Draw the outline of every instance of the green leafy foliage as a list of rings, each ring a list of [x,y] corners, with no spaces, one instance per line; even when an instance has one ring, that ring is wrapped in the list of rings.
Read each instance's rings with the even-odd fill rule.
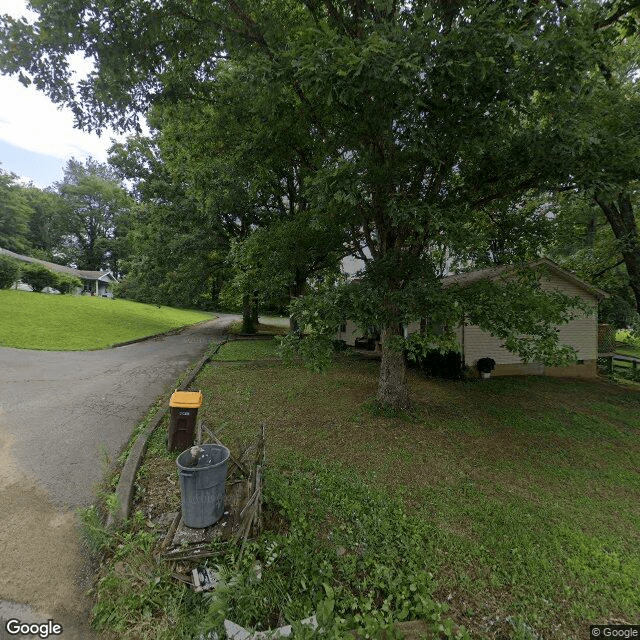
[[[0,289],[7,289],[13,286],[18,279],[20,274],[20,266],[18,262],[4,255],[0,255]]]
[[[209,309],[219,305],[219,296],[228,268],[225,261],[229,241],[228,234],[220,221],[214,217],[222,209],[210,206],[196,189],[188,173],[184,154],[172,162],[171,147],[160,147],[159,134],[150,138],[130,137],[125,144],[117,144],[112,147],[110,161],[120,174],[133,183],[133,192],[138,204],[127,235],[127,241],[132,253],[120,265],[125,276],[119,287],[118,295],[142,302]],[[232,219],[243,211],[226,212]],[[201,151],[196,147],[193,151],[201,161]],[[186,138],[194,138],[191,130]]]
[[[56,284],[55,288],[62,294],[74,293],[78,288],[82,288],[83,284],[81,279],[73,276],[67,275],[58,275]]]
[[[595,0],[524,3],[514,0],[394,4],[374,2],[290,2],[286,6],[264,1],[199,3],[179,1],[157,5],[78,0],[72,13],[61,0],[38,4],[33,24],[5,17],[0,24],[0,66],[72,108],[81,127],[100,129],[109,123],[132,129],[137,113],[151,113],[152,124],[160,131],[159,145],[173,180],[198,205],[190,211],[187,238],[216,237],[225,256],[232,239],[247,240],[260,225],[286,241],[287,224],[308,212],[317,219],[280,252],[283,281],[300,265],[295,247],[323,246],[323,260],[339,248],[365,259],[372,280],[364,286],[390,353],[401,348],[400,325],[441,294],[435,282],[448,258],[517,262],[531,257],[548,238],[549,215],[527,203],[530,194],[571,186],[594,191],[619,241],[633,237],[632,192],[637,175],[637,144],[626,144],[639,131],[635,69],[637,11],[633,3],[611,4]],[[187,242],[176,242],[165,261],[149,260],[166,240],[168,226],[161,217],[135,276],[144,283],[146,267],[166,285],[175,273],[165,262],[187,264]],[[382,359],[380,399],[402,402],[408,397],[403,362],[391,355]],[[258,281],[282,284],[274,264],[258,265],[258,248],[247,244],[248,268],[234,274],[246,288]],[[77,83],[69,71],[68,56],[81,50],[96,61],[96,71]],[[537,349],[499,321],[494,331],[511,347],[533,358]],[[556,351],[551,333],[532,320],[543,357],[552,360]],[[192,266],[205,265],[203,282],[214,285],[207,261],[212,248],[196,250]],[[636,260],[637,277],[630,272],[638,253],[636,246],[624,256],[631,281],[640,281],[640,259]],[[152,203],[172,208],[172,222],[183,213],[171,199]],[[293,279],[297,296],[305,285],[303,271]],[[316,242],[318,230],[336,245]],[[544,315],[550,305],[536,296]],[[488,324],[489,312],[479,311]],[[184,274],[174,280],[186,284]]]
[[[65,231],[60,248],[66,262],[75,264],[79,269],[96,270],[109,269],[114,273],[119,273],[119,260],[127,255],[128,249],[125,237],[133,202],[121,185],[115,172],[107,165],[101,164],[90,158],[83,163],[71,158],[65,166],[63,180],[56,185],[63,206]]]
[[[21,280],[35,291],[41,292],[44,289],[48,287],[55,288],[58,282],[58,275],[43,265],[36,263],[29,263],[21,269]]]
[[[525,361],[536,361],[555,366],[571,363],[575,358],[574,350],[559,342],[557,327],[571,320],[577,313],[595,313],[581,298],[543,289],[541,281],[545,274],[545,266],[534,268],[509,268],[499,277],[481,279],[468,285],[446,284],[426,276],[413,280],[409,290],[399,291],[392,296],[385,294],[386,274],[373,270],[364,274],[360,281],[325,283],[314,291],[314,295],[295,301],[291,306],[292,313],[306,333],[303,341],[292,335],[283,340],[283,354],[289,361],[296,352],[315,370],[324,370],[330,363],[334,335],[342,322],[349,318],[362,328],[386,326],[401,307],[406,312],[401,321],[407,325],[421,317],[429,318],[422,333],[415,333],[405,339],[400,333],[387,343],[387,348],[407,353],[411,360],[433,348],[445,351],[459,348],[453,329],[463,323],[478,325],[492,335],[502,339],[506,348],[516,353]],[[385,296],[392,308],[386,308],[380,302]],[[429,265],[422,265],[426,271]]]
[[[67,209],[63,200],[57,192],[51,187],[43,190],[30,185],[23,189],[23,196],[30,209],[27,240],[29,246],[28,255],[51,262],[60,262],[64,243],[64,236],[68,229]]]
[[[434,579],[423,560],[422,549],[429,544],[426,531],[419,521],[409,516],[400,503],[367,486],[346,470],[322,465],[297,458],[266,475],[266,508],[285,530],[266,532],[256,541],[247,545],[241,559],[233,549],[217,560],[224,584],[206,596],[209,608],[202,622],[202,629],[219,628],[226,617],[244,626],[264,629],[276,626],[282,620],[294,622],[316,613],[323,638],[342,638],[348,629],[357,629],[363,638],[396,637],[390,627],[392,622],[417,618],[451,627],[442,617],[445,608],[433,601]],[[302,638],[309,637],[300,629]],[[462,631],[459,637],[469,637]]]
[[[476,324],[503,340],[506,348],[520,356],[524,362],[538,361],[550,366],[563,366],[575,360],[575,353],[573,349],[559,342],[557,326],[564,324],[580,313],[594,313],[595,309],[590,308],[579,296],[571,297],[561,292],[543,290],[539,279],[540,273],[524,270],[500,281],[486,280],[475,283],[459,292],[467,310],[469,324]]]
[[[17,252],[21,252],[28,248],[28,224],[31,211],[24,195],[24,189],[17,181],[18,176],[0,170],[0,248],[6,249]]]

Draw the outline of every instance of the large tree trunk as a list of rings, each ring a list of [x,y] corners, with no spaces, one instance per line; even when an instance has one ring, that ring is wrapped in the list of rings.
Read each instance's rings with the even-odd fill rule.
[[[404,352],[392,350],[388,345],[392,338],[403,336],[402,327],[398,325],[393,325],[385,328],[382,332],[382,357],[377,398],[380,404],[396,410],[406,410],[411,407],[407,382],[407,370]]]
[[[306,281],[306,278],[302,275],[298,269],[296,269],[293,283],[291,284],[289,293],[291,302],[303,294]],[[304,327],[300,327],[296,319],[292,316],[290,316],[290,332],[296,335],[301,336]]]
[[[256,332],[256,326],[254,322],[253,313],[252,296],[249,294],[243,294],[243,316],[241,332],[244,334],[252,334]]]
[[[616,202],[607,200],[600,194],[595,194],[595,200],[605,214],[615,236],[620,244],[622,256],[628,273],[629,285],[634,294],[636,302],[636,310],[640,312],[640,245],[637,226],[630,197],[626,191],[618,194]]]
[[[252,299],[252,309],[251,309],[253,325],[254,325],[254,329],[257,329],[259,322],[259,295],[258,291],[254,291]]]

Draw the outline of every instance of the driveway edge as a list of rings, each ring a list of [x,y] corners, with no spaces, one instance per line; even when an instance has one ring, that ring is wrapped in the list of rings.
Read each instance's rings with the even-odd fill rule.
[[[121,472],[115,492],[117,498],[118,510],[107,515],[106,527],[110,529],[120,524],[130,516],[131,505],[133,500],[134,489],[133,488],[137,472],[147,447],[148,439],[168,412],[168,407],[164,407],[157,412],[142,433],[140,433],[129,453]],[[219,342],[213,352],[204,355],[179,386],[177,390],[186,390],[203,368],[226,342],[229,342],[227,337],[221,342]]]
[[[189,324],[178,327],[162,332],[114,344],[108,346],[107,349],[111,349],[130,345],[161,337],[178,334],[192,327],[196,327],[219,318],[215,314],[212,318],[198,322],[193,324]]]

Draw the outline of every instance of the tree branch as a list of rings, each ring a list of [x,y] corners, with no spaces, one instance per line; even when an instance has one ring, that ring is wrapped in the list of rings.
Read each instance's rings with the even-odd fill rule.
[[[626,260],[622,259],[618,261],[618,262],[599,271],[590,275],[590,278],[597,278],[599,277],[608,271],[614,268],[623,264]]]

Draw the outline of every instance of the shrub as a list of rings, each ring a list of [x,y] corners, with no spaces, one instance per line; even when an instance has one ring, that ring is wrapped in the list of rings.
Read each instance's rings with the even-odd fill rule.
[[[54,287],[62,294],[68,294],[74,292],[75,289],[83,286],[82,281],[78,278],[74,276],[68,275],[61,275],[57,277],[57,283]]]
[[[0,255],[0,289],[8,289],[18,280],[20,273],[20,266],[16,261],[6,256]]]
[[[421,354],[414,354],[412,359],[408,359],[408,364],[421,370],[425,375],[447,379],[455,380],[464,379],[466,368],[463,361],[462,355],[459,351],[450,350],[442,352],[437,349],[430,349]]]
[[[477,370],[482,373],[491,373],[495,367],[495,360],[489,357],[485,357],[479,359],[476,364]]]
[[[29,264],[23,268],[21,277],[22,281],[32,287],[33,291],[41,291],[47,287],[57,288],[58,278],[54,272],[42,265],[33,263],[35,264]]]

